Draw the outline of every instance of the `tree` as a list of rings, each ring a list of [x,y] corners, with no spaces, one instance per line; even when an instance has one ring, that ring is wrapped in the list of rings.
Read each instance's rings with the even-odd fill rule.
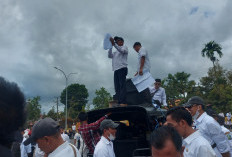
[[[51,110],[48,112],[46,117],[49,117],[55,120],[58,120],[57,113],[55,111],[55,107],[53,106]]]
[[[95,93],[96,95],[96,96],[93,100],[94,109],[100,109],[107,108],[109,105],[109,101],[112,100],[112,97],[109,92],[108,93],[104,87],[101,87],[98,91],[97,89]]]
[[[219,60],[215,57],[215,53],[216,51],[220,58],[222,57],[223,53],[221,52],[222,48],[219,44],[214,41],[209,41],[211,42],[208,42],[202,50],[201,52],[203,57],[205,57],[205,56],[211,60],[213,64],[214,67],[216,61]]]
[[[27,104],[28,120],[36,121],[37,120],[40,118],[41,110],[41,105],[39,104],[40,98],[38,95],[37,97],[31,98],[33,99],[28,99]]]
[[[232,90],[231,77],[232,71],[228,71],[223,68],[220,64],[216,63],[214,67],[213,68],[209,68],[207,75],[207,76],[201,78],[200,81],[200,85],[202,89],[203,95],[203,97],[206,102],[207,103],[212,104],[214,109],[215,109],[219,112],[227,112],[231,111],[232,107],[232,94],[231,96]]]
[[[78,114],[78,112],[82,111],[83,107],[84,108],[88,101],[88,95],[89,97],[88,91],[85,86],[85,85],[80,84],[76,83],[77,84],[72,84],[67,87],[68,89],[68,99],[67,103],[68,111],[71,117],[75,118]],[[61,103],[66,104],[66,87],[62,92],[60,98]]]
[[[167,97],[168,102],[169,101],[174,101],[177,99],[181,99],[185,100],[190,97],[190,93],[192,93],[196,83],[192,80],[189,80],[190,74],[183,72],[177,72],[176,74],[172,75],[173,74],[168,74],[168,77],[164,79],[162,83],[164,88],[165,88]]]

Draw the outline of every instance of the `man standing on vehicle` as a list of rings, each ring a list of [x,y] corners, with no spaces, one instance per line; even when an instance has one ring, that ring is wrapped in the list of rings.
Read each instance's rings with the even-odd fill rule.
[[[138,53],[138,62],[137,71],[135,75],[135,76],[139,74],[139,75],[143,75],[143,73],[147,71],[150,72],[150,62],[147,50],[143,47],[142,46],[140,42],[135,42],[133,46],[134,50]]]
[[[195,97],[190,98],[185,107],[187,107],[189,110],[195,122],[196,128],[197,129],[198,129],[206,140],[208,140],[208,141],[214,150],[217,156],[218,157],[230,157],[230,146],[219,124],[210,116],[204,111],[205,106],[204,103],[203,99],[197,96],[193,96]]]
[[[115,155],[112,141],[116,138],[116,134],[117,130],[115,129],[120,125],[116,123],[115,123],[111,120],[110,119],[106,119],[101,122],[100,128],[102,132],[102,136],[100,140],[96,146],[94,153],[94,157],[115,157]]]
[[[108,52],[108,58],[111,58],[112,60],[112,68],[114,72],[114,84],[116,95],[116,99],[117,97],[118,104],[126,104],[126,77],[128,73],[127,64],[128,66],[127,60],[128,54],[128,50],[127,46],[124,45],[124,39],[121,37],[117,37],[117,36],[113,39],[111,36],[110,40],[113,46],[115,47],[116,51],[114,52],[112,52],[112,47]]]
[[[161,106],[161,104],[166,107],[167,107],[166,98],[166,96],[165,89],[161,87],[161,79],[155,79],[155,81],[154,86],[153,86],[149,88],[150,90],[150,91],[152,98],[152,102],[154,102],[154,104],[159,106],[160,108]],[[157,107],[156,105],[155,107]]]
[[[81,124],[78,130],[81,135],[82,138],[89,150],[89,153],[93,154],[96,144],[99,142],[100,138],[100,136],[98,132],[100,127],[101,122],[107,118],[112,113],[109,113],[101,118],[97,121],[93,123],[88,124],[88,117],[87,113],[83,112],[80,112],[78,116],[79,119]],[[87,152],[84,150],[83,150],[83,151]]]

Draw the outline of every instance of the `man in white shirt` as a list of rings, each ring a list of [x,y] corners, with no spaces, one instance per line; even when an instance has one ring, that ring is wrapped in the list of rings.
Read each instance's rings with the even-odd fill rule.
[[[135,75],[135,76],[139,74],[139,75],[143,75],[143,73],[147,71],[150,72],[150,62],[147,50],[143,47],[142,46],[140,42],[135,42],[133,46],[134,50],[138,53],[138,58],[137,71]]]
[[[31,152],[32,151],[31,146],[31,144],[30,144],[26,146],[22,143],[28,138],[28,137],[27,133],[26,135],[23,128],[21,131],[22,136],[23,134],[23,139],[20,145],[21,157],[28,157],[28,156]]]
[[[33,127],[32,130],[32,135],[23,143],[26,145],[31,144],[29,143],[35,142],[37,143],[39,148],[49,157],[80,157],[79,151],[75,148],[75,146],[69,143],[64,141],[61,136],[60,131],[60,127],[58,123],[52,119],[50,118],[40,119]]]
[[[216,120],[214,119],[205,112],[204,109],[205,108],[203,99],[197,96],[193,96],[195,97],[190,98],[188,102],[185,106],[190,112],[194,120],[196,125],[196,129],[198,129],[205,139],[209,142],[211,146],[214,150],[217,156],[218,157],[230,157],[230,147],[229,143],[226,138],[226,137],[222,131],[221,127],[220,126]]]
[[[155,81],[154,86],[150,87],[149,88],[150,92],[152,96],[152,102],[154,102],[154,105],[158,105],[160,108],[161,106],[161,104],[166,107],[167,107],[166,98],[166,96],[165,89],[159,86],[161,86],[161,79],[155,79]],[[156,107],[158,106],[154,106]]]
[[[166,118],[167,120],[165,124],[166,125],[173,127],[174,127],[183,138],[184,153],[183,151],[183,153],[184,157],[216,157],[216,155],[214,151],[208,141],[201,135],[199,131],[195,131],[192,127],[192,124],[193,122],[191,114],[183,107],[176,107],[171,109],[167,112],[167,116]]]
[[[94,157],[115,157],[115,155],[112,141],[116,138],[116,128],[117,128],[119,124],[115,123],[111,120],[110,119],[106,119],[101,122],[100,129],[102,132],[102,136],[100,140],[97,144],[94,151]]]
[[[128,50],[127,46],[124,45],[124,39],[121,37],[117,37],[117,36],[113,38],[110,38],[110,40],[112,44],[116,50],[115,52],[112,52],[112,47],[108,52],[108,58],[111,58],[112,60],[112,66],[114,73],[114,83],[117,101],[118,101],[118,104],[126,104],[126,77],[128,73],[127,64],[128,66],[127,60],[128,54]]]
[[[62,127],[60,127],[61,136],[63,139],[65,141],[69,143],[70,143],[70,139],[68,135],[66,133],[65,135],[64,128]]]

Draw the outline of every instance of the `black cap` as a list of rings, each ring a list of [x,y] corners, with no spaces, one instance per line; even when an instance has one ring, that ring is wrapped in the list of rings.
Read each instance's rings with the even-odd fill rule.
[[[161,79],[155,79],[155,82],[160,82],[161,84]]]
[[[100,129],[103,131],[105,129],[111,128],[115,129],[120,125],[116,123],[109,119],[106,119],[102,121],[100,125]]]
[[[24,145],[27,145],[31,143],[36,142],[36,140],[45,136],[49,136],[54,135],[59,131],[60,127],[58,123],[54,120],[50,118],[46,118],[41,120],[40,120],[36,123],[35,124],[32,129],[32,134],[26,141],[25,139]]]
[[[195,104],[200,105],[204,105],[204,101],[201,97],[197,96],[194,96],[190,98],[186,104],[185,107],[190,107]]]

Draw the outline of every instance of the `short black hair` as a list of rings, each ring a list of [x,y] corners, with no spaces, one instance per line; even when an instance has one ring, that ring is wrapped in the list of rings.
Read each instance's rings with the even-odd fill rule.
[[[136,46],[142,46],[140,42],[135,42],[133,46],[133,48]]]
[[[193,126],[192,125],[193,122],[191,114],[190,115],[189,111],[188,111],[183,107],[178,107],[180,106],[172,108],[171,109],[167,111],[167,116],[170,115],[171,115],[172,119],[176,121],[176,122],[180,122],[181,120],[185,120],[189,126]]]
[[[182,139],[178,132],[172,127],[168,126],[165,126],[155,129],[151,135],[151,139],[150,140],[151,146],[152,146],[156,149],[160,150],[163,149],[167,140],[171,140],[175,146],[176,149],[179,153],[182,149]]]
[[[225,118],[223,116],[217,115],[217,121],[221,126],[224,125]]]
[[[88,120],[88,117],[87,113],[83,112],[80,112],[78,116],[78,117],[80,121],[84,121]]]
[[[124,42],[124,39],[121,37],[115,36],[114,39],[116,43],[118,41],[116,40],[120,40]]]
[[[19,88],[16,83],[9,82],[7,81],[2,77],[0,77],[0,143],[4,145],[9,146],[14,140],[14,134],[18,129],[24,125],[26,118],[25,104],[25,99],[24,95]]]

